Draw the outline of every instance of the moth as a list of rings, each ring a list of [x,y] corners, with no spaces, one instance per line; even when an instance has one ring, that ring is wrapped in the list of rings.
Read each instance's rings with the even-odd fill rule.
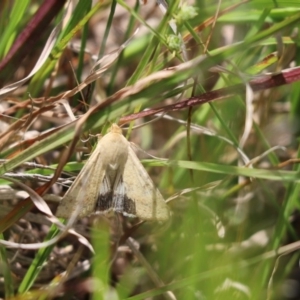
[[[69,218],[73,215],[79,219],[94,213],[106,213],[110,211],[114,211],[129,217],[137,217],[143,220],[151,220],[164,221],[169,218],[169,210],[162,195],[156,187],[131,147],[129,142],[122,134],[122,129],[113,123],[107,134],[100,138],[94,151],[69,189],[61,201],[57,209],[56,217]]]

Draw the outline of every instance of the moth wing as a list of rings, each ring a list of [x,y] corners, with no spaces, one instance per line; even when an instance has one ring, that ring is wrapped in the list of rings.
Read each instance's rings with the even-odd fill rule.
[[[58,207],[56,214],[57,217],[68,218],[75,216],[79,218],[82,218],[89,215],[93,213],[95,209],[97,198],[99,192],[99,188],[102,184],[105,172],[101,158],[101,139],[96,148],[67,192],[61,201]]]
[[[169,219],[169,210],[167,206],[163,197],[159,191],[154,185],[152,180],[136,155],[133,150],[129,147],[128,159],[125,165],[123,177],[123,182],[125,189],[125,202],[133,202],[134,204],[135,213],[131,212],[125,212],[125,214],[132,214],[144,220],[154,220],[163,221]]]
[[[95,209],[95,213],[100,213],[100,214],[109,212],[112,208],[112,193],[111,184],[108,177],[104,175],[102,183],[101,183],[99,188],[99,192],[97,196],[96,206]]]
[[[112,210],[116,212],[124,214],[125,216],[134,217],[136,216],[135,209],[135,204],[132,200],[127,197],[125,190],[125,186],[122,177],[122,173],[115,185],[114,189],[109,189],[105,187],[109,185],[105,183],[108,179],[105,175],[103,183],[101,186],[96,208],[96,213],[102,214],[108,212]]]

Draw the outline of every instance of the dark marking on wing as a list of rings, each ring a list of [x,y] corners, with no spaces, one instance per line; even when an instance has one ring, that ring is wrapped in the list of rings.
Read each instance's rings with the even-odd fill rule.
[[[136,216],[136,207],[135,203],[133,199],[128,198],[125,191],[122,193],[118,192],[119,191],[123,189],[119,188],[119,185],[123,185],[123,181],[122,178],[121,178],[115,190],[111,190],[105,193],[99,194],[96,202],[96,206],[95,208],[96,212],[106,212],[110,210],[129,216],[133,217]]]
[[[136,216],[136,209],[135,202],[131,199],[124,195],[123,200],[123,209],[119,210],[121,211],[115,210],[119,212],[124,213],[130,216]]]
[[[98,197],[96,204],[96,211],[100,211],[104,212],[109,210],[112,209],[112,205],[113,191],[109,191],[108,193],[104,194],[99,194]]]

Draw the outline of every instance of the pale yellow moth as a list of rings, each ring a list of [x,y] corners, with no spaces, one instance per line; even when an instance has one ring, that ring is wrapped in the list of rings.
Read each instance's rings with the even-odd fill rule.
[[[79,174],[59,204],[56,214],[57,217],[70,218],[71,216],[81,218],[94,213],[106,213],[112,210],[130,217],[137,217],[144,220],[152,220],[163,221],[168,219],[169,215],[169,210],[160,192],[154,185],[148,174],[134,152],[126,138],[122,134],[122,129],[113,123],[107,134],[98,141],[96,148]]]

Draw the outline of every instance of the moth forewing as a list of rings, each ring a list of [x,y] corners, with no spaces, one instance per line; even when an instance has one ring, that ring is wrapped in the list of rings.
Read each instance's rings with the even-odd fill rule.
[[[125,188],[126,197],[134,202],[135,208],[135,215],[140,218],[144,220],[154,220],[163,221],[169,219],[169,210],[167,206],[163,197],[159,191],[154,185],[153,182],[147,172],[134,152],[132,148],[129,148],[128,158],[125,167],[123,177]]]
[[[98,194],[98,189],[94,187],[99,187],[104,178],[105,172],[102,166],[101,156],[99,154],[101,143],[99,142],[96,148],[69,189],[64,196],[59,205],[56,212],[56,217],[69,218],[72,216],[82,218],[89,215],[94,212],[95,206],[95,199]]]

